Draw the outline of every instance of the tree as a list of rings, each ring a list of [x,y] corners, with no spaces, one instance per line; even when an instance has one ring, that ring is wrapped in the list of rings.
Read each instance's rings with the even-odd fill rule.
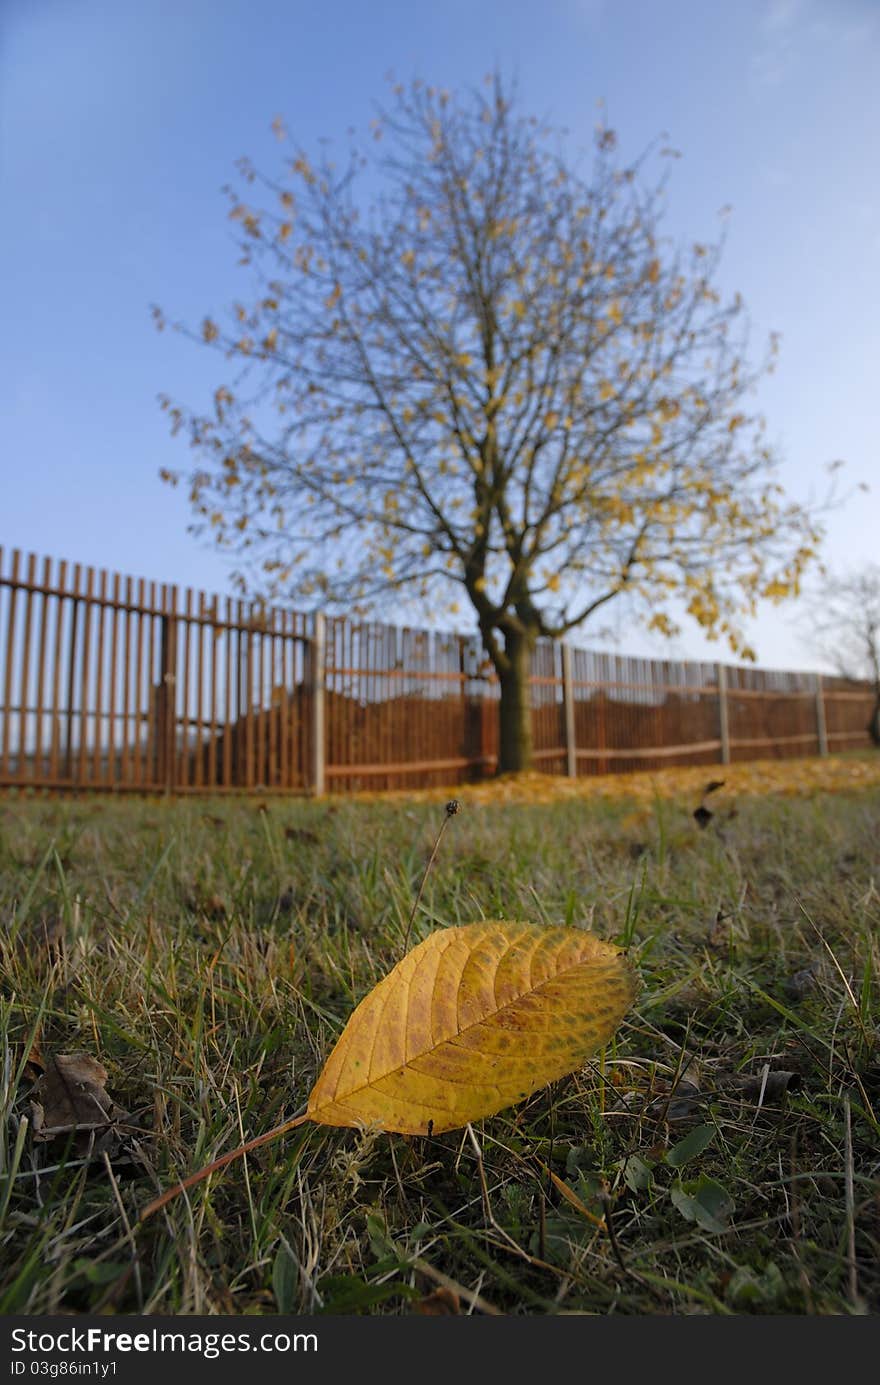
[[[673,634],[676,602],[710,634],[750,658],[739,624],[761,598],[780,600],[795,592],[819,537],[809,512],[785,499],[775,477],[776,462],[746,401],[760,375],[772,366],[775,341],[759,369],[745,365],[746,329],[740,296],[725,304],[713,284],[722,244],[678,248],[659,239],[666,176],[643,180],[650,153],[621,168],[612,130],[599,126],[588,181],[551,146],[551,132],[517,113],[497,74],[486,91],[458,100],[419,82],[397,87],[374,123],[371,157],[353,144],[343,169],[294,149],[279,180],[239,165],[246,187],[258,189],[261,207],[227,188],[257,291],[252,307],[236,306],[225,329],[209,316],[191,336],[224,353],[241,373],[214,393],[213,412],[193,411],[163,397],[174,429],[185,427],[203,462],[189,477],[197,528],[260,560],[258,581],[272,593],[368,610],[388,595],[429,597],[446,588],[469,603],[500,684],[500,771],[524,769],[530,763],[529,661],[538,637],[562,638],[624,592],[644,605],[651,628]],[[383,191],[369,208],[356,195],[360,178],[373,164]]]
[[[880,746],[880,565],[866,565],[863,569],[828,578],[811,602],[809,641],[814,649],[832,665],[840,676],[849,680],[869,682],[875,694],[875,705],[867,728],[874,744]]]

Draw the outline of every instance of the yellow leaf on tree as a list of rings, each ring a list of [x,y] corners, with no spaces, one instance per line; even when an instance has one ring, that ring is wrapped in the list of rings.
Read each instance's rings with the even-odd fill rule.
[[[359,1127],[373,1124],[388,1131],[421,1135],[451,1130],[499,1111],[581,1066],[587,1057],[610,1038],[637,993],[635,974],[621,951],[590,933],[568,928],[537,928],[523,923],[485,922],[436,931],[406,956],[360,1003],[343,1031],[310,1095],[306,1119],[323,1125]]]

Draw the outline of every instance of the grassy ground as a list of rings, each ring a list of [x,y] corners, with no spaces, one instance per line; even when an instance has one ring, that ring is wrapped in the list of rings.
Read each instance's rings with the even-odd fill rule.
[[[503,917],[590,928],[633,949],[644,988],[613,1043],[586,1068],[473,1129],[428,1140],[306,1126],[204,1182],[138,1227],[138,1212],[156,1193],[229,1148],[295,1114],[354,1003],[397,961],[420,880],[444,812],[440,801],[158,802],[11,798],[0,801],[0,956],[3,1028],[0,1211],[0,1311],[33,1314],[88,1311],[202,1312],[855,1313],[880,1311],[880,1080],[878,1076],[880,808],[876,762],[856,759],[779,767],[736,770],[704,803],[713,814],[701,829],[693,815],[712,770],[621,779],[573,794],[538,780],[459,793],[463,811],[449,822],[411,937],[448,924]],[[89,1053],[106,1067],[106,1091],[127,1114],[102,1151],[83,1149],[81,1134],[33,1142],[33,1085],[56,1054]]]

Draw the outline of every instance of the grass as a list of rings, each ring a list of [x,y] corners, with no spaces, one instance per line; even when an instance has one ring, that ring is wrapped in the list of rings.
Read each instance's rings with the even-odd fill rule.
[[[0,803],[0,954],[4,1050],[0,1057],[0,1313],[396,1313],[449,1310],[539,1314],[854,1314],[880,1311],[880,1067],[878,1060],[880,800],[872,761],[836,759],[832,793],[813,782],[808,764],[736,773],[705,802],[715,813],[703,831],[692,818],[710,770],[618,779],[614,795],[595,785],[574,796],[521,786],[459,792],[463,811],[450,822],[421,900],[410,943],[445,925],[498,916],[592,929],[631,948],[644,980],[639,999],[611,1045],[581,1071],[473,1129],[428,1140],[305,1126],[200,1184],[139,1226],[138,1211],[169,1184],[297,1111],[352,1007],[399,957],[424,868],[443,818],[443,803],[397,796],[379,801],[174,802],[8,797]],[[87,1052],[105,1065],[109,1095],[128,1113],[106,1150],[83,1148],[81,1135],[33,1142],[31,1098],[35,1076],[53,1053]]]

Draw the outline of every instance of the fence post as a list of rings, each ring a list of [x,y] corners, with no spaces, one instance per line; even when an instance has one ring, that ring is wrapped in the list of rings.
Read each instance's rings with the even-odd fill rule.
[[[158,767],[158,777],[164,782],[165,793],[171,793],[175,786],[177,677],[177,586],[163,589],[160,634],[160,680],[157,692],[157,721],[156,732]]]
[[[577,778],[577,756],[573,686],[571,649],[567,642],[563,642],[561,647],[562,661],[566,757],[566,771],[569,778]]]
[[[723,764],[730,764],[730,749],[729,716],[727,689],[727,670],[725,665],[721,663],[716,664],[717,675],[719,710],[719,723],[721,747],[721,760]]]
[[[325,657],[326,639],[325,616],[321,611],[314,614],[314,622],[311,646],[310,690],[311,698],[311,770],[312,792],[316,795],[324,795],[326,778],[325,717]]]
[[[829,754],[822,674],[816,674],[816,713],[818,748],[820,756],[826,756]]]

